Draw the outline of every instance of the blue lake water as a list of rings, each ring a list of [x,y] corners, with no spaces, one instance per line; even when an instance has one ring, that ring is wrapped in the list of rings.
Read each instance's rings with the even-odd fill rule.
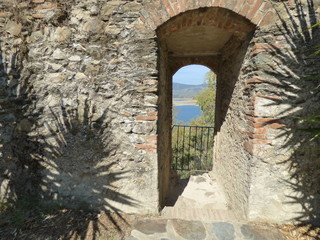
[[[197,118],[197,117],[201,115],[201,111],[199,106],[190,105],[187,105],[183,106],[173,106],[175,111],[175,119],[177,122],[181,121],[185,122],[185,123]]]

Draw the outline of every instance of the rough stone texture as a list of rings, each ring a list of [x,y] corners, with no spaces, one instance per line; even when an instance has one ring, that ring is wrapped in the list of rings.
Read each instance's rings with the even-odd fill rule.
[[[2,56],[1,65],[1,152],[3,157],[1,167],[1,182],[11,185],[11,194],[17,197],[33,192],[47,198],[62,201],[74,207],[78,205],[94,208],[117,209],[127,212],[157,213],[159,207],[157,167],[157,154],[148,147],[141,147],[137,145],[157,146],[155,140],[157,129],[156,119],[157,113],[157,83],[154,79],[157,72],[157,46],[153,33],[140,30],[139,11],[142,7],[141,2],[94,1],[61,1],[57,3],[31,3],[17,13],[13,2],[0,6],[18,16],[1,26],[1,32],[8,34],[3,37],[1,45]],[[16,182],[24,182],[29,174],[35,178],[26,181],[29,185],[20,190],[12,188],[20,186]],[[151,121],[142,117],[139,121],[140,116],[152,117]]]
[[[206,223],[198,221],[186,221],[174,219],[146,219],[148,220],[143,220],[137,223],[138,228],[134,227],[128,240],[134,239],[145,240],[164,240],[168,239],[177,240],[202,240],[206,239],[215,240],[262,240],[266,239],[275,240],[283,240],[284,238],[280,232],[277,229],[267,225],[261,226],[263,225],[246,224],[227,222],[214,222]],[[165,228],[165,232],[156,230]]]
[[[301,76],[319,74],[319,61],[315,56],[310,57],[313,45],[318,44],[319,30],[302,31],[319,20],[319,1],[228,0],[200,1],[147,0],[123,1],[84,0],[38,1],[0,1],[1,52],[0,57],[0,151],[1,157],[0,176],[2,197],[14,199],[32,194],[42,198],[62,201],[70,205],[145,213],[157,213],[164,200],[168,188],[170,171],[171,77],[178,68],[186,64],[202,63],[218,73],[214,174],[224,188],[230,207],[253,219],[276,221],[286,221],[298,216],[300,220],[319,221],[319,171],[319,152],[310,150],[317,142],[305,146],[303,142],[309,138],[305,133],[294,130],[309,126],[297,118],[318,110],[319,96],[317,82],[304,80]],[[193,39],[181,49],[177,49],[176,39]],[[208,34],[197,42],[192,35],[193,30],[199,35]],[[222,34],[224,46],[210,32]],[[215,40],[214,48],[205,42]],[[298,146],[305,147],[303,151],[294,151]],[[189,51],[188,46],[194,47],[196,52]],[[172,54],[172,50],[179,50],[177,55]],[[301,209],[308,209],[297,215]]]

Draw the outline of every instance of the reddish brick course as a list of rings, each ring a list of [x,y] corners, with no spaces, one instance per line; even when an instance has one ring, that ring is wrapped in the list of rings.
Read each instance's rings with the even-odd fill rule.
[[[9,15],[9,13],[7,12],[0,12],[0,17],[8,17]]]
[[[156,116],[137,116],[135,119],[139,121],[154,121],[158,119],[158,117]]]
[[[147,20],[143,20],[150,28],[155,29],[161,25],[168,20],[167,16],[169,17],[173,17],[178,15],[189,10],[196,9],[202,7],[216,7],[227,8],[247,18],[256,24],[260,24],[260,22],[265,25],[272,23],[276,15],[270,9],[271,5],[266,3],[262,0],[236,0],[238,1],[230,0],[166,0],[158,0],[153,2],[152,2],[146,6],[146,11],[150,13],[150,18],[147,18]],[[185,21],[183,26],[195,25],[195,22]],[[159,9],[159,4],[164,7]],[[265,12],[269,11],[267,15]],[[200,23],[198,20],[196,23]],[[217,25],[221,25],[221,22]],[[42,0],[35,0],[40,1]]]
[[[32,17],[35,18],[40,19],[44,17],[44,14],[33,14]]]
[[[157,149],[157,145],[153,145],[143,144],[137,144],[134,146],[138,149]]]

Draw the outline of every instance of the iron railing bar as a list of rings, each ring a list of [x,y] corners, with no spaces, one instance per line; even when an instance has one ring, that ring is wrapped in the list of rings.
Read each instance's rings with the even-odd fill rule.
[[[183,129],[183,135],[182,150],[182,154],[181,159],[184,159],[184,151],[185,137],[185,127],[187,126],[184,126]],[[184,161],[181,161],[182,165],[182,169],[184,166]]]
[[[203,126],[199,126],[187,125],[189,126],[181,125],[172,125],[174,126],[178,126],[183,127],[183,126],[187,127],[191,127],[204,128],[208,128],[212,129],[215,127]]]
[[[197,143],[198,135],[197,137],[198,132],[197,134],[198,130],[198,128],[196,125],[195,129],[196,127],[195,141],[195,161],[197,157]]]
[[[201,168],[203,164],[202,165],[202,160],[201,156],[202,158],[203,148],[203,128],[201,128],[201,133],[200,137],[201,135],[200,140],[200,152],[199,150],[200,154],[200,158],[199,156],[200,160],[200,168]]]
[[[189,144],[188,155],[188,170],[190,170],[190,156],[191,142],[191,127],[189,127],[189,142],[188,146]]]
[[[207,143],[206,158],[206,165],[208,165],[208,161],[209,163],[208,158],[209,146],[210,132],[210,128],[208,128]]]
[[[177,128],[177,138],[176,145],[177,153],[175,157],[176,166],[175,164],[176,168],[177,170],[178,168],[178,164],[177,166],[178,162],[178,158],[179,154],[178,155],[179,151],[178,147],[179,133],[179,125]]]

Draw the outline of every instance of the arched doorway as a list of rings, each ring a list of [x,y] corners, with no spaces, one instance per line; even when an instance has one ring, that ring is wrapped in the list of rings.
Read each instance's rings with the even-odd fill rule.
[[[175,72],[182,67],[191,64],[200,64],[208,67],[217,73],[217,89],[215,123],[215,158],[214,167],[219,169],[219,172],[225,174],[231,174],[235,181],[241,182],[244,173],[249,170],[245,164],[238,169],[229,168],[226,166],[235,163],[235,158],[230,158],[230,163],[225,162],[220,164],[219,162],[222,156],[216,156],[222,151],[220,142],[230,137],[226,133],[244,123],[245,110],[242,103],[235,99],[244,97],[243,85],[239,79],[240,69],[249,43],[255,29],[255,25],[243,17],[229,10],[221,8],[201,8],[196,10],[188,11],[177,16],[162,25],[157,29],[157,33],[159,42],[159,72],[160,76],[159,83],[159,114],[158,127],[159,131],[158,142],[159,164],[160,202],[164,202],[169,183],[172,152],[171,145],[171,141],[172,77]],[[235,201],[235,205],[239,206],[241,202],[247,202],[246,196],[250,186],[242,183],[235,187],[233,182],[227,180],[223,183],[229,191],[234,191],[234,198],[239,200],[239,202]],[[239,127],[234,133],[233,143],[223,144],[225,148],[229,148],[234,149],[242,147],[247,137]],[[244,152],[235,157],[244,162],[249,158],[248,153]],[[232,121],[227,120],[227,113],[232,114]],[[246,206],[243,204],[241,211],[246,212]],[[244,182],[249,182],[249,180],[244,180]],[[230,190],[236,187],[237,189]]]

